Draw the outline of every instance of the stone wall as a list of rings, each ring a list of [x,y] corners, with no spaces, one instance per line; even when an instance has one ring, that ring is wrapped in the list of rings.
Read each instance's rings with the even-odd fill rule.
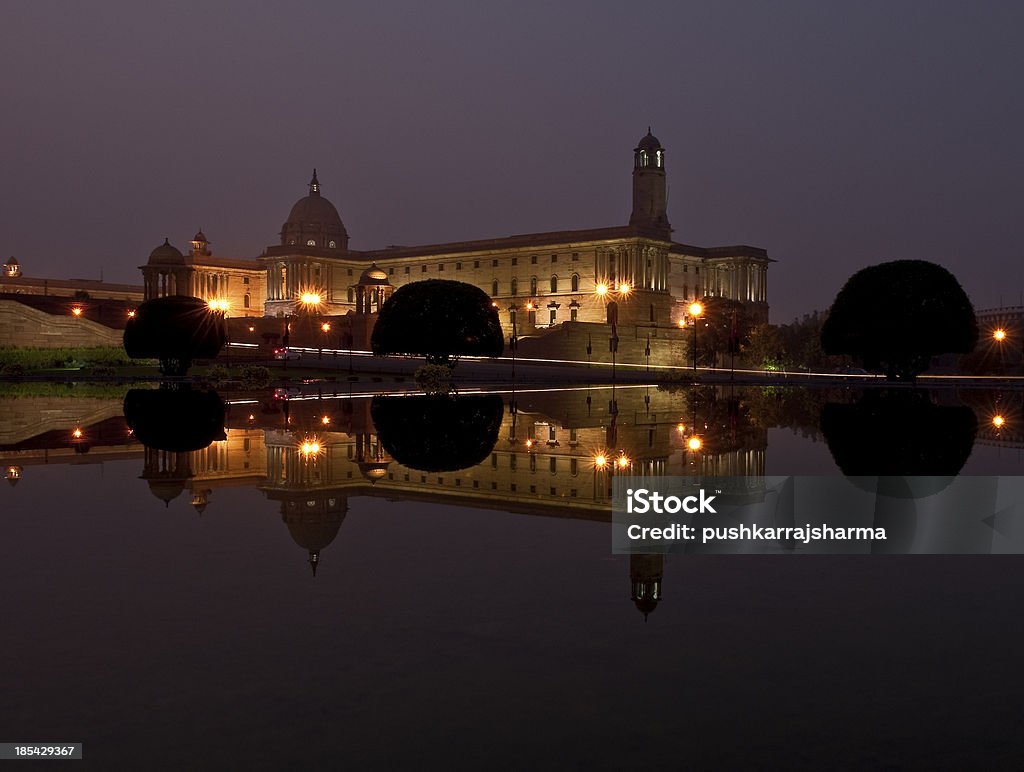
[[[591,347],[590,361],[612,363],[612,354],[610,349],[611,325],[582,322],[565,322],[532,336],[520,338],[517,352],[517,356],[582,361],[588,361],[587,346]],[[650,342],[650,366],[671,365],[686,365],[690,350],[687,336],[676,328],[618,325],[617,332],[619,340],[616,361],[621,364],[645,365],[647,361],[645,350]]]
[[[35,347],[47,348],[71,347],[122,346],[123,331],[102,325],[85,318],[66,315],[53,315],[16,301],[0,299],[0,346]]]

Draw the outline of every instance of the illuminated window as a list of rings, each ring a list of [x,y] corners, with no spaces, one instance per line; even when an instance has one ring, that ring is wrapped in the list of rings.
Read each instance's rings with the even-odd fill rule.
[[[315,240],[312,239],[308,239],[306,243],[307,246],[315,246]]]
[[[571,292],[579,292],[579,274],[573,274],[571,278]]]
[[[329,248],[336,248],[336,242],[332,240],[328,243]]]
[[[243,307],[247,309],[251,307],[250,306],[251,298],[249,293],[245,293],[243,300]]]

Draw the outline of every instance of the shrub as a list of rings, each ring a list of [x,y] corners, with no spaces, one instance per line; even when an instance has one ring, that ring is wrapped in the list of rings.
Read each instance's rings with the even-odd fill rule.
[[[426,364],[421,366],[415,371],[414,379],[418,386],[427,394],[444,394],[451,391],[452,368],[444,365]]]

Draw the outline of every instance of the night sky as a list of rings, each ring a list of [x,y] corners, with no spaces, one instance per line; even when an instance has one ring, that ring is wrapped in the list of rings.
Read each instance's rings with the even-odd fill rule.
[[[865,265],[896,257],[932,259],[954,270],[978,307],[1019,303],[1024,286],[1018,226],[1024,194],[1024,157],[1021,153],[1024,4],[985,2],[732,3],[464,2],[59,3],[6,1],[0,26],[0,259],[16,255],[30,275],[142,282],[137,267],[166,235],[180,248],[202,226],[218,255],[252,257],[274,242],[292,203],[304,194],[313,166],[359,249],[623,224],[629,217],[632,149],[649,125],[668,150],[669,212],[676,240],[699,245],[746,243],[765,247],[776,260],[768,283],[773,322],[828,305],[848,274]]]

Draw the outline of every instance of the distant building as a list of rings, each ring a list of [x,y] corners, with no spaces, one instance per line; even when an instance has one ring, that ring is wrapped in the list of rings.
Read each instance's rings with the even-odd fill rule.
[[[307,310],[322,315],[376,312],[369,298],[409,282],[432,278],[454,279],[477,285],[494,300],[506,331],[528,336],[566,322],[606,323],[613,315],[619,324],[655,328],[677,328],[692,300],[706,296],[730,297],[747,305],[755,319],[768,320],[767,270],[771,260],[764,249],[749,246],[697,247],[674,241],[667,215],[666,150],[649,130],[633,151],[632,214],[624,226],[527,234],[491,239],[364,251],[350,250],[348,232],[335,206],[323,195],[315,169],[306,196],[295,203],[280,230],[279,240],[255,260],[214,258],[201,231],[193,240],[190,255],[183,255],[167,241],[155,249],[143,269],[147,297],[186,293],[210,300],[227,300],[230,315],[282,317],[295,313],[305,295]]]

